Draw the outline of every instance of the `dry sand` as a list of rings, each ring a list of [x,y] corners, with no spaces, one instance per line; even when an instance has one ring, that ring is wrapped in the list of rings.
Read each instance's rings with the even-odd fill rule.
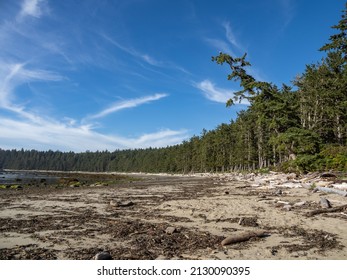
[[[321,197],[328,198],[333,207],[347,205],[347,198],[331,193],[312,192],[308,187],[288,188],[264,183],[262,187],[256,186],[249,181],[236,180],[230,175],[210,175],[180,176],[136,174],[134,179],[127,179],[111,183],[107,186],[91,184],[75,188],[69,187],[58,188],[53,186],[27,187],[22,190],[0,190],[0,259],[92,259],[95,254],[101,251],[108,251],[114,259],[263,259],[268,260],[289,259],[340,259],[347,260],[347,208],[331,213],[323,213],[308,217],[313,210],[322,209],[319,203]],[[226,237],[263,229],[268,234],[264,237],[256,237],[244,242],[222,246],[221,241]],[[289,211],[282,207],[287,204],[291,206]]]

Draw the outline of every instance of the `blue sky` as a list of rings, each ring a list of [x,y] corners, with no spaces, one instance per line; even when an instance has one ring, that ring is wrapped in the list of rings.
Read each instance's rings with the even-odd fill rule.
[[[325,55],[318,50],[334,32],[330,27],[339,21],[344,7],[344,1],[332,0],[247,0],[243,1],[235,0],[109,0],[58,1],[48,0],[0,0],[0,149],[27,149],[71,151],[75,152],[132,148],[161,147],[179,143],[201,133],[204,128],[209,130],[236,117],[238,111],[247,108],[247,104],[239,104],[229,108],[225,108],[225,101],[238,89],[237,84],[227,80],[228,68],[211,63],[211,57],[222,51],[238,57],[247,52],[251,64],[250,73],[258,79],[279,84],[289,83],[305,69],[305,65],[319,61]]]

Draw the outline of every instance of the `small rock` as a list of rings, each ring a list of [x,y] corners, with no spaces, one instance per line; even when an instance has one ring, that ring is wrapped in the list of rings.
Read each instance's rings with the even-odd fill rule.
[[[323,197],[320,198],[320,203],[321,207],[326,208],[330,208],[332,207],[330,201]]]
[[[168,258],[167,257],[163,255],[159,255],[155,260],[168,260]]]
[[[111,205],[109,206],[117,207],[118,206],[118,202],[116,202],[112,200],[111,200],[109,204]]]
[[[275,195],[280,195],[284,192],[280,189],[279,189],[275,191]]]
[[[105,251],[101,252],[100,252],[95,255],[94,259],[97,260],[113,260],[113,259],[109,252]]]
[[[166,234],[172,234],[176,232],[177,231],[175,227],[172,227],[170,226],[166,228],[165,231]]]
[[[304,206],[307,202],[305,201],[300,201],[302,202],[298,202],[293,205],[295,207],[300,207]]]
[[[291,211],[292,207],[292,206],[288,204],[289,205],[285,205],[284,204],[283,209],[287,211]]]
[[[123,202],[117,202],[117,207],[129,207],[134,205],[135,204],[131,201],[125,201]]]

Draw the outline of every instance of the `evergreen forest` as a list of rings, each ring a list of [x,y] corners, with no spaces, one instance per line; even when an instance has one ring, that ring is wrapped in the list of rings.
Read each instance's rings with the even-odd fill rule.
[[[307,65],[304,72],[293,80],[292,85],[284,85],[280,87],[272,83],[257,80],[248,72],[251,66],[246,54],[241,57],[233,57],[225,53],[220,53],[212,58],[212,62],[231,69],[227,79],[239,84],[241,90],[235,93],[235,99],[230,99],[225,106],[231,106],[244,99],[250,104],[247,109],[238,112],[237,118],[229,123],[224,123],[209,131],[203,130],[199,136],[194,136],[180,144],[163,148],[137,149],[75,153],[71,152],[24,150],[0,150],[0,169],[36,169],[70,171],[91,171],[148,172],[171,172],[175,173],[240,171],[273,169],[282,171],[305,172],[316,170],[332,170],[347,171],[347,3],[340,19],[332,28],[333,32],[326,44],[321,47],[322,59],[315,63]]]

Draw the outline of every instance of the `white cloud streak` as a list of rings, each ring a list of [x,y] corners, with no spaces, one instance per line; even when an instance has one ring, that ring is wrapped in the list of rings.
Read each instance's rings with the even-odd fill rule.
[[[173,145],[179,143],[188,138],[186,130],[171,130],[167,129],[152,133],[142,135],[136,138],[129,138],[112,135],[107,135],[99,133],[93,130],[88,126],[71,126],[66,124],[53,121],[47,121],[41,120],[41,123],[34,123],[29,120],[26,121],[2,118],[0,125],[0,139],[2,148],[10,149],[17,148],[19,144],[26,149],[49,150],[71,151],[82,152],[88,150],[92,151],[101,150],[107,150],[112,151],[117,149],[134,148],[162,147],[168,145]]]
[[[175,63],[168,61],[160,61],[154,58],[154,57],[147,54],[144,54],[137,50],[131,47],[127,47],[117,41],[109,36],[103,33],[100,33],[100,36],[107,41],[122,51],[143,62],[147,63],[148,65],[163,68],[172,69],[176,70],[185,74],[191,75],[191,73],[181,66],[175,64]],[[160,72],[159,72],[157,73],[164,74]],[[153,71],[152,69],[149,70]]]
[[[282,29],[282,31],[290,24],[293,19],[295,14],[295,10],[294,1],[290,0],[280,0],[279,3],[281,7],[284,21]]]
[[[241,45],[240,43],[236,38],[232,30],[231,26],[229,22],[225,22],[221,25],[224,27],[225,31],[225,35],[229,43],[230,43],[239,50],[242,51],[244,51],[244,49]]]
[[[233,56],[235,56],[235,55],[229,44],[225,41],[220,39],[204,38],[205,41],[212,47],[216,49],[216,52],[222,52],[227,53]]]
[[[138,58],[147,63],[153,66],[161,66],[162,63],[158,61],[149,55],[147,54],[143,54],[132,48],[123,46],[123,45],[118,42],[114,39],[105,34],[101,33],[101,37],[116,47],[124,52],[125,52],[136,58]]]
[[[219,51],[230,54],[230,55],[235,56],[235,49],[239,52],[243,52],[246,50],[236,38],[235,34],[233,33],[232,28],[229,22],[223,22],[222,25],[225,31],[225,38],[222,39],[218,38],[204,38],[205,42],[206,42],[211,46]]]
[[[216,87],[212,82],[208,80],[204,80],[204,81],[195,84],[195,87],[201,90],[205,97],[210,100],[215,102],[222,103],[226,103],[229,99],[233,99],[234,101],[235,94],[234,96],[234,91],[220,88]],[[247,100],[243,99],[240,104],[249,105],[249,103]],[[239,103],[236,102],[236,104],[239,104]]]
[[[19,113],[23,110],[17,105],[13,103],[14,95],[14,91],[16,87],[24,83],[34,81],[59,81],[65,78],[53,72],[40,69],[30,69],[26,68],[26,63],[9,63],[1,62],[0,71],[0,107]]]
[[[150,96],[146,96],[138,98],[126,100],[114,103],[109,107],[105,109],[100,112],[89,117],[89,119],[96,119],[104,117],[112,113],[125,109],[132,108],[154,101],[161,99],[168,96],[168,94],[162,93],[158,93]]]

